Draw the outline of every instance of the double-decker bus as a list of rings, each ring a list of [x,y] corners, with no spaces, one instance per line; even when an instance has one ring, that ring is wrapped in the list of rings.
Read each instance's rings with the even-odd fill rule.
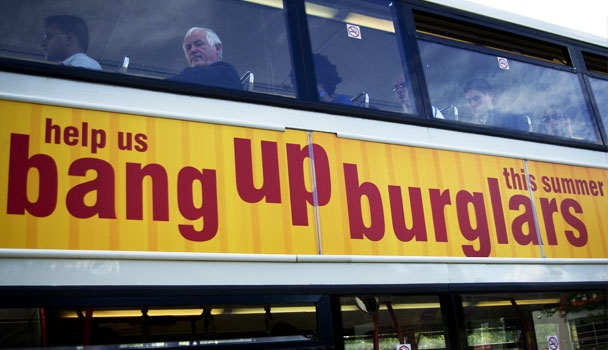
[[[448,4],[416,0],[180,0],[72,1],[0,0],[0,348],[59,348],[366,349],[602,349],[608,348],[608,43],[603,39],[461,1]]]

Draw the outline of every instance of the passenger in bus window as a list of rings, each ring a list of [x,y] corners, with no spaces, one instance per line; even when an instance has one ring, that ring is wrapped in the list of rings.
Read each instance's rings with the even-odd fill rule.
[[[193,27],[187,31],[183,43],[183,49],[189,66],[177,75],[167,79],[174,81],[233,89],[242,90],[239,74],[235,68],[230,64],[222,60],[223,49],[221,40],[217,34],[212,30],[207,28]]]
[[[515,115],[510,115],[500,112],[495,109],[493,100],[494,96],[492,87],[485,79],[475,79],[466,83],[464,89],[465,98],[475,117],[477,124],[487,125],[496,127],[522,131],[530,131],[530,121],[527,116]]]
[[[392,90],[394,93],[396,101],[400,104],[402,113],[412,114],[415,112],[413,107],[409,92],[409,85],[406,79],[404,74],[400,74],[396,79]],[[439,119],[445,119],[442,113],[439,109],[432,105],[432,111],[433,117]]]
[[[562,137],[573,138],[570,118],[564,114],[562,108],[556,105],[550,105],[544,112],[542,118],[546,134]]]
[[[346,95],[340,94],[335,96],[335,93],[337,86],[342,80],[337,71],[336,65],[332,64],[327,57],[320,54],[315,54],[313,57],[316,75],[317,86],[319,94],[319,101],[347,105],[352,105],[351,99]]]
[[[66,66],[79,67],[97,70],[102,69],[98,62],[86,54],[89,43],[89,34],[88,27],[85,21],[79,17],[68,15],[60,15],[56,16],[50,16],[45,19],[44,23],[45,35],[40,44],[44,50],[47,61],[61,61],[61,64]]]

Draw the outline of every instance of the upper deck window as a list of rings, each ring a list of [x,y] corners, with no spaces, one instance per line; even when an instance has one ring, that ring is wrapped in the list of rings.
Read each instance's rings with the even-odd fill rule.
[[[583,51],[582,53],[587,69],[590,71],[602,74],[604,75],[608,75],[608,57],[597,54],[587,52]]]
[[[460,122],[478,124],[507,129],[524,133],[530,132],[594,143],[599,143],[599,135],[588,106],[585,100],[580,80],[576,74],[565,71],[524,62],[508,57],[483,53],[425,40],[419,40],[422,61],[432,103],[441,106],[455,106],[458,113],[450,117]]]
[[[0,56],[28,60],[55,65],[72,65],[74,53],[86,54],[93,60],[98,62],[103,71],[113,73],[117,71],[133,75],[162,79],[178,76],[177,80],[187,83],[281,94],[285,93],[284,83],[291,69],[291,62],[284,15],[281,6],[267,6],[239,0],[216,0],[169,2],[162,0],[134,0],[108,3],[104,2],[58,0],[50,2],[25,0],[17,2],[0,2],[0,21],[3,35],[0,42]],[[61,20],[66,15],[80,19],[86,30]],[[202,31],[192,31],[184,42],[186,34],[193,26],[211,29],[216,35]],[[83,47],[81,38],[86,38],[89,44]],[[53,20],[44,22],[50,15]],[[78,41],[80,45],[72,45]]]
[[[593,94],[595,98],[599,111],[601,119],[605,129],[608,130],[608,80],[603,80],[595,78],[590,78],[591,85]]]
[[[572,66],[567,49],[565,46],[552,43],[477,24],[418,11],[414,11],[414,16],[417,32],[423,35],[428,35],[445,38],[466,43],[521,55],[562,65]]]
[[[306,1],[306,8],[320,102],[325,102],[361,106],[410,114],[420,114],[421,109],[416,102],[416,91],[408,71],[400,57],[400,52],[393,22],[392,11],[389,2],[376,4],[362,1]],[[365,102],[365,97],[369,97],[369,103]]]

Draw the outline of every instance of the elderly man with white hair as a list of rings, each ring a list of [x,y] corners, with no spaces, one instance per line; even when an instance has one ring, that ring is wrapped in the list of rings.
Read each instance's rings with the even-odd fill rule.
[[[183,43],[183,49],[189,66],[177,75],[167,80],[233,89],[242,90],[239,74],[232,65],[222,60],[222,42],[216,33],[212,30],[207,28],[193,27],[186,33]]]

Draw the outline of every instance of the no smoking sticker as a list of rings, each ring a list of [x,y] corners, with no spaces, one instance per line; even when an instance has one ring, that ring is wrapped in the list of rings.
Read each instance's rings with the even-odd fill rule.
[[[361,31],[359,26],[350,24],[346,24],[347,29],[347,33],[349,37],[357,39],[361,39]]]
[[[509,70],[509,63],[507,58],[501,57],[497,57],[498,63],[498,65],[500,69]]]
[[[547,339],[548,345],[548,349],[551,350],[559,350],[559,342],[557,336],[548,336]]]

